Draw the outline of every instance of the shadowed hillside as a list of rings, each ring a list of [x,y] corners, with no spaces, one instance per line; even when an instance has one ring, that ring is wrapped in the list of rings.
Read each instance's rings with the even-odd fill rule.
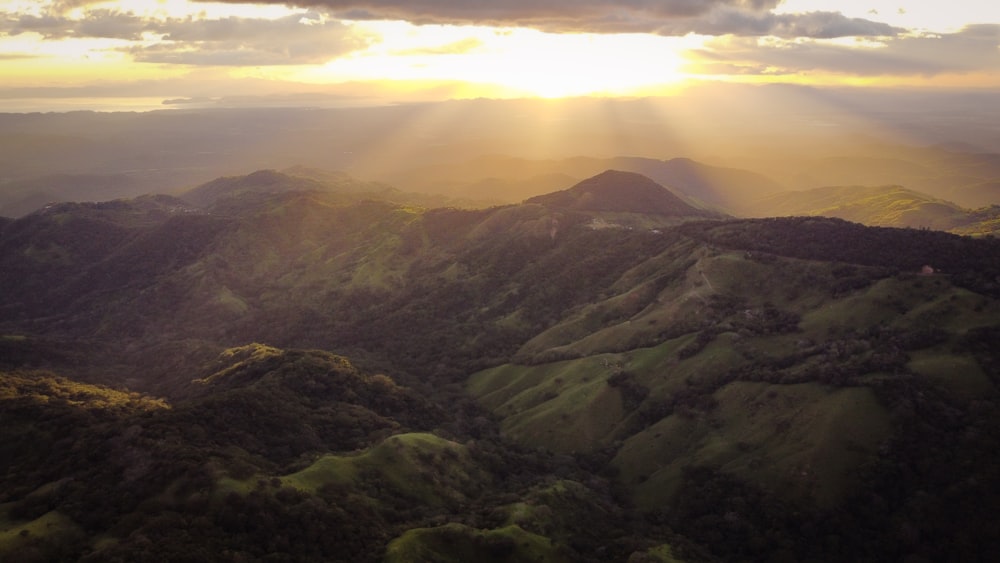
[[[551,208],[581,211],[606,212],[622,212],[664,216],[669,217],[708,217],[714,214],[693,207],[684,202],[665,188],[646,177],[636,173],[609,170],[565,190],[528,199],[525,204],[540,204]]]

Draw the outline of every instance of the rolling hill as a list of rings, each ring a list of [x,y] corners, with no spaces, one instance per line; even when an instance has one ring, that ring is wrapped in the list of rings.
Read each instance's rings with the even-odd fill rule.
[[[482,201],[459,199],[430,194],[403,192],[383,183],[358,180],[343,172],[329,171],[301,166],[295,166],[282,171],[261,170],[245,175],[218,178],[180,193],[179,197],[195,205],[205,208],[222,205],[227,199],[234,205],[242,205],[246,200],[287,193],[312,192],[322,194],[327,201],[350,202],[364,200],[388,201],[393,203],[429,207],[459,206],[466,207],[483,207]]]
[[[872,226],[923,228],[945,231],[985,234],[993,231],[988,221],[996,218],[997,212],[988,208],[976,211],[964,209],[953,203],[935,198],[900,186],[832,186],[808,190],[784,192],[757,199],[749,210],[749,214],[759,216],[815,215],[840,218]]]

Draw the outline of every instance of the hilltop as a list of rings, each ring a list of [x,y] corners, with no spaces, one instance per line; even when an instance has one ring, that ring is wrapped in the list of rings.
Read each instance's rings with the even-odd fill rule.
[[[581,182],[568,189],[531,198],[525,201],[526,204],[538,204],[555,209],[598,212],[619,212],[654,215],[669,217],[715,217],[715,214],[689,205],[665,188],[647,177],[637,173],[612,170],[608,170]]]

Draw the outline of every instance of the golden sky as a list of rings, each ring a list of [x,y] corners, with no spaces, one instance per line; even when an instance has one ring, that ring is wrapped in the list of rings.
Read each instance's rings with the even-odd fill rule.
[[[246,104],[342,105],[478,97],[646,96],[668,94],[700,81],[934,88],[1000,89],[1000,3],[983,0],[658,0],[511,0],[486,2],[478,0],[310,0],[248,3],[177,0],[90,1],[86,0],[0,0],[0,111],[182,107]]]

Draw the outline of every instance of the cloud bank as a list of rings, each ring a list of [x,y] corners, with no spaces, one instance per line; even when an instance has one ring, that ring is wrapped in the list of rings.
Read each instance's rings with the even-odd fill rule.
[[[1000,68],[1000,24],[977,24],[952,34],[899,37],[878,46],[853,46],[813,42],[801,43],[792,42],[764,44],[753,38],[720,38],[706,44],[705,48],[689,51],[688,58],[693,60],[687,71],[702,74],[785,75],[821,72],[871,77],[884,76],[934,76],[944,74],[960,74]]]
[[[852,36],[891,36],[903,31],[886,24],[859,18],[848,18],[836,12],[821,12],[801,14],[773,14],[772,10],[780,4],[781,0],[506,0],[291,0],[292,5],[321,9],[338,18],[352,20],[402,20],[417,24],[487,25],[528,27],[547,32],[638,33],[654,33],[664,35],[685,35],[691,33],[710,35],[737,35],[826,38]],[[289,4],[284,0],[252,0],[259,4]],[[245,0],[221,0],[243,4]]]
[[[962,83],[990,89],[1000,83],[1000,22],[972,24],[958,31],[934,34],[902,29],[871,19],[849,17],[837,11],[782,13],[782,0],[366,0],[248,0],[259,5],[283,5],[285,9],[252,10],[202,5],[171,15],[145,15],[126,0],[114,3],[79,0],[58,0],[0,10],[0,39],[21,36],[0,58],[10,68],[29,68],[35,59],[47,61],[79,48],[74,54],[110,52],[124,55],[131,62],[178,66],[163,75],[190,73],[182,77],[145,83],[119,77],[116,83],[101,82],[113,77],[96,74],[77,81],[54,82],[44,89],[31,81],[0,86],[0,99],[127,96],[148,97],[159,91],[175,105],[203,105],[240,96],[340,96],[347,81],[355,81],[350,93],[359,96],[370,90],[383,98],[395,87],[430,92],[431,84],[445,84],[445,98],[467,84],[469,73],[434,74],[435,68],[460,68],[466,60],[490,71],[497,62],[524,74],[538,48],[574,52],[573,37],[545,37],[536,49],[515,49],[506,54],[512,30],[456,30],[420,29],[403,42],[390,33],[411,33],[413,27],[365,25],[352,20],[400,20],[420,24],[520,26],[551,33],[588,32],[605,35],[584,41],[614,41],[611,33],[644,33],[642,44],[609,63],[588,59],[579,68],[559,67],[570,81],[574,72],[605,76],[612,85],[615,70],[631,61],[658,61],[657,46],[664,45],[664,61],[683,57],[682,75],[758,82],[845,83],[858,77],[872,83],[889,76],[898,84],[945,85],[962,74]],[[327,65],[311,76],[327,76],[340,86],[317,89],[299,68],[268,69],[254,74],[269,80],[234,79],[233,68]],[[364,72],[387,59],[407,72],[378,74]],[[20,47],[35,44],[66,42],[49,50]],[[207,16],[210,12],[238,14],[234,16]],[[681,53],[679,45],[699,45]],[[247,0],[220,0],[243,5]],[[690,34],[705,36],[674,40]],[[483,95],[495,95],[484,85]]]

